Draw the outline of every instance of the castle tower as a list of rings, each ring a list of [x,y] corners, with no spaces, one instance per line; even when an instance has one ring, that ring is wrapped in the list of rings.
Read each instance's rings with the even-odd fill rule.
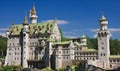
[[[81,38],[81,43],[82,49],[87,49],[87,39],[85,35],[83,34]]]
[[[23,24],[23,41],[22,54],[22,64],[23,68],[27,68],[28,66],[28,62],[27,62],[29,55],[28,51],[29,37],[29,25],[27,19],[27,17],[25,16]]]
[[[32,24],[36,24],[37,22],[38,15],[37,17],[36,13],[36,9],[34,5],[33,6],[31,10],[30,9],[29,15],[31,23]]]
[[[109,51],[110,48],[109,43],[110,33],[107,28],[108,22],[108,20],[102,15],[101,19],[99,21],[100,28],[98,32],[97,31],[98,39],[98,60],[102,61],[101,62],[100,66],[101,64],[102,66],[102,68],[107,69],[109,67],[109,63],[110,49]]]

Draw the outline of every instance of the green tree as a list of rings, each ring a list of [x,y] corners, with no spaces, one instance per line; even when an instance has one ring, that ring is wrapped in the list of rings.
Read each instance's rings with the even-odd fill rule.
[[[110,50],[111,54],[115,55],[116,54],[120,54],[120,41],[117,39],[112,40],[111,38],[110,43]]]
[[[63,34],[60,28],[59,29],[59,30],[61,34],[61,41],[69,41],[70,39],[63,36]]]
[[[2,36],[0,36],[0,57],[3,57],[1,58],[5,57],[7,48],[7,38]]]

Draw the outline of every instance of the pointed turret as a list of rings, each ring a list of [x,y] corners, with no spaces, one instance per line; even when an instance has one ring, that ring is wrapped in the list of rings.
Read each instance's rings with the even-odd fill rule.
[[[103,15],[102,16],[100,20],[101,21],[107,21],[106,17]]]
[[[83,36],[82,34],[81,38],[86,38],[86,37],[83,32]]]
[[[83,34],[81,37],[81,43],[82,49],[87,49],[87,39],[85,35]]]
[[[23,25],[28,25],[28,23],[27,16],[24,17]]]
[[[109,67],[109,60],[110,62],[109,58],[110,54],[110,49],[109,51],[110,47],[109,40],[110,39],[109,35],[110,33],[107,27],[108,27],[108,20],[107,19],[103,14],[101,18],[99,21],[100,28],[98,32],[97,32],[98,46],[98,61],[99,59],[101,63],[101,60],[104,64],[103,65],[99,65],[100,68],[104,67],[104,69],[108,69]]]
[[[36,15],[36,9],[34,5],[33,6],[31,10],[31,15]]]
[[[87,40],[85,35],[83,34],[81,37],[81,43],[85,44],[86,45]]]
[[[23,23],[23,31],[25,32],[29,32],[29,26],[27,18],[27,16],[25,16]]]
[[[100,26],[100,30],[107,30],[108,20],[107,19],[103,14],[101,18],[99,21]]]
[[[31,24],[34,24],[32,23],[36,24],[37,22],[37,18],[38,16],[36,14],[36,9],[34,5],[33,6],[29,13]]]

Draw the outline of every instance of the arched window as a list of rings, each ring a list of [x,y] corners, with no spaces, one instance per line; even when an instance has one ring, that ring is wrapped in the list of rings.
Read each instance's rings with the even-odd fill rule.
[[[110,68],[112,68],[112,65],[110,63]]]
[[[104,33],[101,33],[101,36],[104,37]]]
[[[105,52],[104,55],[105,57]]]
[[[105,32],[104,34],[106,38],[107,34],[107,33]]]
[[[98,37],[100,37],[100,33],[98,33]]]

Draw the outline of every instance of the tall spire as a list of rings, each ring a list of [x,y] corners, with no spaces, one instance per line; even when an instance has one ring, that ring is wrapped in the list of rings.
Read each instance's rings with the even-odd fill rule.
[[[36,9],[34,3],[33,6],[31,10],[31,15],[36,15]]]

